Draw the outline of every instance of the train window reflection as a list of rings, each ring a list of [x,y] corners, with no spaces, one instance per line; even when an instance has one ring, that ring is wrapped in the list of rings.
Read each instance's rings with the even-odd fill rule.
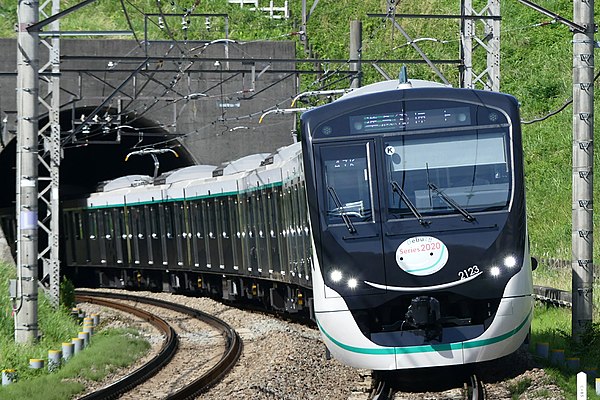
[[[342,217],[346,215],[356,221],[367,221],[372,219],[372,208],[371,201],[372,197],[367,148],[365,144],[358,145],[344,145],[323,147],[321,151],[324,185],[324,195],[328,223],[342,223]]]
[[[434,187],[440,190],[462,208],[472,211],[496,210],[507,206],[510,196],[511,175],[508,151],[507,132],[503,131],[485,132],[471,131],[453,135],[442,134],[422,136],[404,136],[386,142],[384,146],[389,182],[397,182],[420,213],[453,213],[457,211],[437,193]],[[405,202],[401,200],[399,194],[389,189],[388,208],[391,218],[400,218],[413,215]]]

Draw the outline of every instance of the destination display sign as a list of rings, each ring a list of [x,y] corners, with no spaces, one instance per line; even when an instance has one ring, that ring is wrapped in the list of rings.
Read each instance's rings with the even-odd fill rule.
[[[355,134],[359,133],[364,134],[393,131],[401,131],[456,126],[464,126],[471,125],[470,107],[466,106],[464,107],[443,108],[435,109],[427,109],[416,111],[402,112],[392,112],[377,114],[371,114],[355,116],[350,116],[350,133]]]

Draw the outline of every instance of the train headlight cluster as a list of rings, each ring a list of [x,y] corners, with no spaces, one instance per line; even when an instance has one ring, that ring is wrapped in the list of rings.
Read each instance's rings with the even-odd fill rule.
[[[341,270],[333,270],[330,274],[330,278],[332,282],[337,283],[342,283],[344,280],[344,276]],[[357,279],[352,277],[351,277],[346,280],[346,283],[348,287],[348,288],[353,289],[357,288],[359,283]]]
[[[516,257],[512,255],[508,255],[502,260],[501,265],[502,266],[509,270],[517,266],[518,262],[517,258]],[[491,267],[490,267],[489,271],[492,277],[497,277],[501,275],[502,271],[500,267],[496,265]]]

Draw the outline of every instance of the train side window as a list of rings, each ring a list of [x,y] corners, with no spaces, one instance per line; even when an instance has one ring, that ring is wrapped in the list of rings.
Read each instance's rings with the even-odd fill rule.
[[[322,169],[325,211],[328,222],[332,224],[342,223],[342,216],[346,215],[356,221],[372,221],[372,189],[371,174],[369,162],[369,143],[362,144],[346,144],[331,146],[325,146],[321,148]]]
[[[145,222],[144,213],[143,209],[137,208],[136,209],[136,214],[137,230],[137,234],[139,239],[145,239],[145,235],[146,229]]]
[[[194,202],[192,206],[192,214],[195,222],[194,223],[194,228],[195,234],[198,239],[202,239],[204,235],[203,233],[202,214],[200,207],[200,203]]]
[[[89,227],[89,237],[92,241],[93,240],[97,239],[98,235],[98,234],[97,213],[94,211],[90,211],[88,215]]]
[[[173,209],[172,204],[166,204],[165,207],[165,222],[166,236],[170,239],[174,237],[173,211]]]
[[[72,227],[74,228],[75,238],[78,240],[82,240],[83,236],[83,225],[81,217],[81,214],[78,212],[73,212],[72,214],[74,226]]]
[[[221,219],[222,223],[221,224],[222,230],[221,235],[226,239],[230,237],[231,229],[229,211],[229,204],[228,206],[229,198],[227,197],[220,201],[221,213]]]
[[[115,235],[114,232],[114,223],[113,216],[111,211],[104,211],[105,227],[105,229],[106,239],[110,240]]]
[[[216,205],[214,200],[209,200],[205,203],[207,204],[208,220],[209,237],[212,239],[215,239],[217,234],[216,229]]]

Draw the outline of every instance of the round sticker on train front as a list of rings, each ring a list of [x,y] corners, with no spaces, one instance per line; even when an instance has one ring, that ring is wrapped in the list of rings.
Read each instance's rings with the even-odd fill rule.
[[[396,262],[402,270],[410,274],[420,276],[430,275],[442,269],[448,261],[448,250],[445,244],[438,239],[430,236],[418,236],[406,240],[396,249]]]

